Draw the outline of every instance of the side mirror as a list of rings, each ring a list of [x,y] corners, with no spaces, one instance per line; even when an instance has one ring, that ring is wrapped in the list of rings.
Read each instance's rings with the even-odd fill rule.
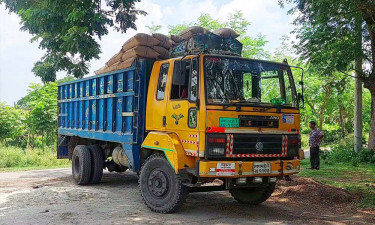
[[[299,106],[301,101],[302,103],[302,107],[300,108],[304,108],[305,104],[304,103],[304,98],[303,94],[300,93],[299,92],[297,97],[298,99],[298,104]]]
[[[200,100],[198,97],[196,100],[196,109],[199,110],[200,106]]]

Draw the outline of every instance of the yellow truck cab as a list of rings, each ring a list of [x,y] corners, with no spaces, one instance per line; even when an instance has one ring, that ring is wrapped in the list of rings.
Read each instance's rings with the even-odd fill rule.
[[[191,191],[228,190],[237,201],[250,204],[258,204],[266,200],[272,194],[277,179],[300,172],[300,161],[297,156],[300,145],[300,112],[298,106],[298,97],[291,69],[288,64],[221,55],[200,54],[154,62],[148,89],[146,112],[146,137],[142,144],[141,154],[145,159],[156,152],[161,152],[176,175],[179,190],[185,188]],[[153,168],[142,168],[140,178],[142,193],[147,205],[155,211],[168,212],[184,200],[184,190],[180,190],[171,197],[168,193],[172,187],[168,187],[172,179],[164,169],[154,165]],[[158,200],[164,196],[177,203],[167,209],[158,206]],[[206,185],[216,180],[215,185]],[[142,176],[145,170],[148,176]]]

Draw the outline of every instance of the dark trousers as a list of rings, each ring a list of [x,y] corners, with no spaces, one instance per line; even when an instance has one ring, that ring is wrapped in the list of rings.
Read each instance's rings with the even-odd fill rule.
[[[310,158],[311,168],[315,169],[319,169],[320,167],[319,149],[319,146],[315,146],[317,147],[310,147]]]

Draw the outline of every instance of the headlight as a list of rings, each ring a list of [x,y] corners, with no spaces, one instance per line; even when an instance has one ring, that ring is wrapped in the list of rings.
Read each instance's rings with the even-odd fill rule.
[[[212,156],[224,156],[225,154],[225,148],[223,147],[209,147],[208,150],[209,155]]]

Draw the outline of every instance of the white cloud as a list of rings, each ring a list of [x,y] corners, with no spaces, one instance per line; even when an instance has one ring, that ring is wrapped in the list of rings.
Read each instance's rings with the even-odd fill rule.
[[[43,51],[38,49],[38,43],[30,43],[31,35],[26,32],[19,31],[20,25],[20,20],[16,14],[8,14],[3,5],[0,5],[0,101],[5,101],[9,104],[12,104],[26,94],[29,84],[40,82],[40,79],[35,77],[31,71],[33,65],[44,53]]]

